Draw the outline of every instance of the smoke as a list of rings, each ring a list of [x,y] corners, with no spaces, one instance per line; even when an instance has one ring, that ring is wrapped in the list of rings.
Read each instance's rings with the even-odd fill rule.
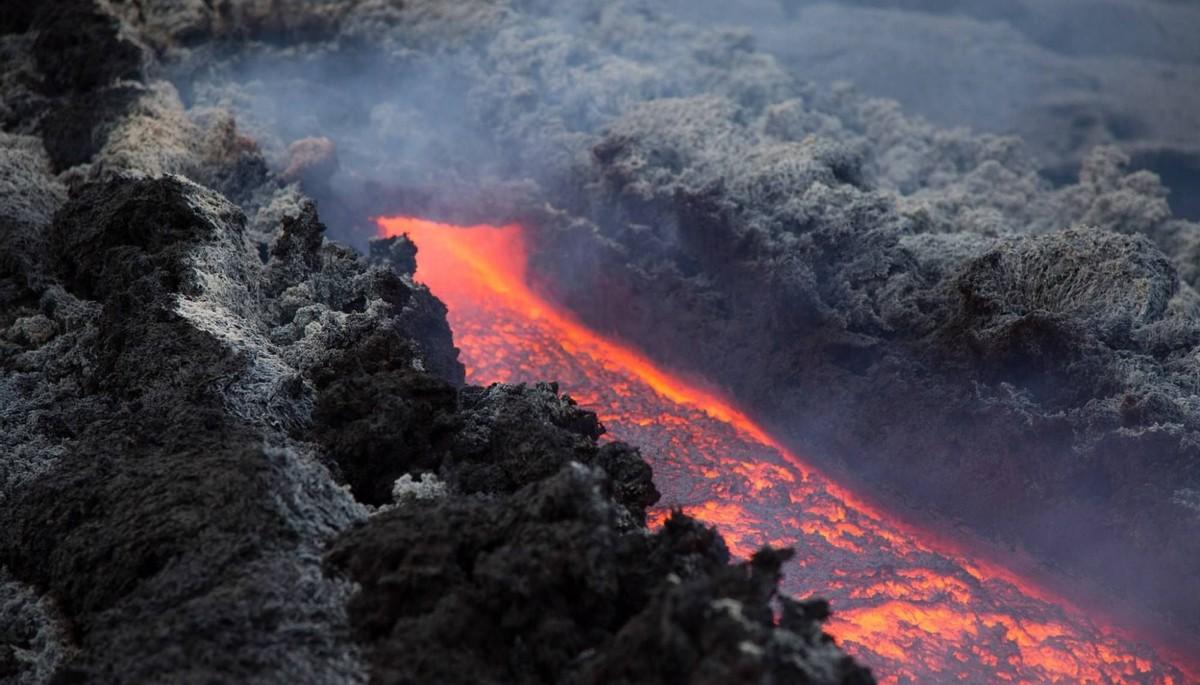
[[[920,13],[877,3],[768,3],[746,5],[618,2],[465,4],[346,2],[291,7],[286,25],[239,23],[250,35],[225,33],[219,21],[200,22],[206,47],[164,44],[167,69],[193,114],[226,107],[279,171],[288,168],[291,143],[318,135],[336,144],[338,167],[304,182],[336,236],[363,245],[376,215],[400,213],[463,223],[521,221],[536,239],[534,265],[540,284],[596,328],[632,340],[660,362],[713,379],[811,457],[913,509],[959,519],[983,535],[1017,543],[1199,635],[1200,522],[1181,494],[1199,487],[1194,346],[1200,339],[1196,262],[1200,226],[1174,218],[1162,182],[1136,168],[1158,158],[1177,160],[1168,181],[1191,182],[1199,58],[1179,37],[1200,15],[1182,4],[1081,0],[1020,4],[1002,16],[992,3],[928,3]],[[1020,133],[1025,143],[987,133]],[[1161,29],[1160,42],[1136,38]]]

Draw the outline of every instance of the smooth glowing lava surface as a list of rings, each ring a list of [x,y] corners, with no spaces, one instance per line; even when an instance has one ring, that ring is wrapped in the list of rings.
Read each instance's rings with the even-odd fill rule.
[[[383,236],[407,235],[419,246],[417,277],[444,302],[470,383],[559,381],[565,392],[598,414],[612,437],[640,446],[664,495],[654,516],[659,520],[674,506],[720,529],[735,554],[745,557],[764,544],[795,547],[797,555],[786,569],[785,591],[828,597],[836,613],[827,629],[885,683],[1189,683],[1197,680],[1161,655],[1003,569],[970,558],[950,544],[899,523],[819,474],[725,401],[661,369],[631,349],[595,333],[531,290],[525,278],[526,251],[520,226],[459,228],[411,218],[385,218],[378,221]]]

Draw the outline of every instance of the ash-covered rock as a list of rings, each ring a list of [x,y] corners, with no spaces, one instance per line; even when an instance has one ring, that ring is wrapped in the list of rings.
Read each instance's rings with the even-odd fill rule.
[[[68,639],[65,628],[57,618],[52,600],[0,570],[0,663],[0,680],[20,685],[47,682],[52,676],[64,657]]]
[[[137,98],[137,88],[130,81],[140,78],[145,58],[143,51],[122,30],[120,21],[91,0],[70,0],[56,3],[17,3],[13,14],[25,20],[12,27],[14,33],[30,32],[34,36],[28,49],[38,76],[32,88],[48,99],[48,111],[24,121],[6,122],[21,129],[34,123],[45,141],[47,152],[57,172],[84,162],[98,152],[115,125]]]
[[[347,588],[325,578],[313,563],[324,539],[361,515],[361,509],[333,483],[308,449],[237,415],[226,389],[250,371],[246,354],[197,326],[179,308],[184,298],[205,302],[208,272],[198,267],[207,251],[220,251],[231,267],[221,278],[247,277],[256,255],[241,241],[241,213],[221,198],[182,179],[118,180],[86,187],[59,211],[43,242],[15,242],[17,248],[40,246],[44,252],[25,255],[28,270],[42,279],[25,285],[51,333],[32,340],[27,316],[12,323],[26,331],[22,346],[5,355],[4,432],[11,446],[0,491],[7,519],[0,537],[0,557],[11,576],[46,593],[69,641],[55,677],[66,682],[144,682],[202,677],[348,679],[357,672],[351,647],[336,636]],[[267,629],[287,623],[291,635]]]
[[[943,127],[968,126],[979,131],[1022,136],[1040,167],[1062,184],[1074,181],[1081,161],[1098,145],[1119,145],[1132,156],[1137,167],[1155,170],[1174,191],[1170,199],[1177,212],[1194,220],[1200,216],[1200,201],[1192,192],[1200,173],[1200,153],[1195,132],[1200,123],[1199,51],[1191,38],[1200,28],[1200,14],[1194,4],[1169,0],[1017,0],[1000,4],[986,0],[746,0],[733,5],[715,0],[661,3],[664,10],[682,17],[743,25],[760,49],[776,58],[785,68],[827,85],[850,80],[865,93],[897,100],[908,111]]]
[[[8,220],[29,225],[38,225],[48,223],[56,210],[66,198],[66,193],[62,183],[53,176],[40,139],[36,137],[0,133],[0,201],[6,209],[5,215]]]

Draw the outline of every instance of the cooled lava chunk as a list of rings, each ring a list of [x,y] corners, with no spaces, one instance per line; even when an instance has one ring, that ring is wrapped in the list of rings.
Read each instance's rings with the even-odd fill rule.
[[[361,587],[349,604],[354,629],[367,648],[373,684],[421,683],[546,684],[791,683],[870,685],[874,678],[836,648],[819,627],[828,607],[783,601],[783,619],[777,626],[772,609],[781,565],[791,552],[763,550],[750,562],[733,564],[719,535],[678,512],[655,534],[622,526],[620,509],[606,497],[613,485],[602,471],[571,463],[552,476],[505,496],[401,503],[338,540],[326,561],[333,571],[345,573]]]

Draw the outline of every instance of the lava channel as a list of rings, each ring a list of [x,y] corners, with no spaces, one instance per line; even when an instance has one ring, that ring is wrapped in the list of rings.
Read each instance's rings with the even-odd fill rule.
[[[998,566],[972,558],[945,541],[896,521],[820,474],[724,400],[661,369],[634,350],[595,333],[527,286],[526,249],[519,225],[458,227],[413,218],[395,217],[377,220],[382,236],[408,235],[419,247],[417,278],[444,302],[469,383],[556,381],[581,404],[596,412],[611,436],[641,447],[664,497],[651,518],[660,521],[673,506],[719,529],[735,555],[746,557],[762,545],[795,547],[797,554],[786,569],[784,591],[813,593],[829,598],[836,613],[826,628],[852,654],[874,669],[882,683],[1129,683],[1182,685],[1200,680],[1156,650]]]

